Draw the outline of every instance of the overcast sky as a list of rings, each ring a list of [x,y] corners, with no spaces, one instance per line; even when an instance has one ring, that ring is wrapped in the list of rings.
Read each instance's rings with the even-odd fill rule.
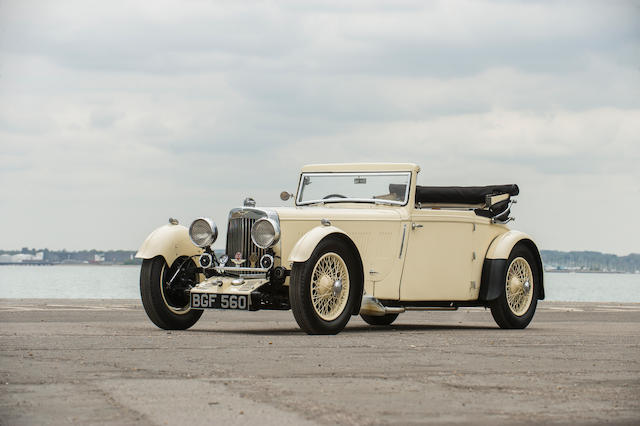
[[[640,250],[640,2],[458,1],[319,2],[93,1],[0,1],[0,248],[136,249],[149,232],[172,216],[187,224],[197,216],[211,216],[223,231],[217,245],[223,246],[228,210],[250,195],[261,205],[286,205],[277,198],[281,190],[295,191],[300,167],[306,163],[379,161],[414,162],[422,166],[421,185],[473,185],[517,183],[521,189],[513,227],[534,235],[542,249],[593,250],[622,254]]]

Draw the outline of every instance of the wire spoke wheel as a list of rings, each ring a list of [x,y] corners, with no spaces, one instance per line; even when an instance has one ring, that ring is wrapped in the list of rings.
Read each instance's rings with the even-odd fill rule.
[[[191,278],[195,281],[195,276],[189,278],[189,272],[181,270],[176,272],[175,268],[168,268],[166,264],[163,265],[159,282],[161,295],[168,309],[172,312],[179,315],[187,313],[190,309],[189,296],[185,291],[184,285],[183,287],[179,281]],[[175,284],[170,281],[173,277]]]
[[[296,262],[292,265],[289,289],[289,298],[292,312],[296,321],[302,330],[309,334],[336,334],[343,330],[352,315],[357,313],[360,306],[363,285],[361,263],[356,250],[340,237],[334,237],[328,236],[319,242],[309,258],[303,262]]]
[[[511,263],[507,272],[505,285],[507,304],[515,316],[522,316],[527,312],[531,304],[533,297],[533,288],[534,286],[532,270],[527,260],[522,257],[517,257]]]
[[[170,330],[184,330],[195,324],[201,316],[203,311],[190,308],[188,289],[197,283],[198,277],[195,265],[188,257],[180,257],[169,267],[162,256],[158,256],[152,259],[144,259],[141,269],[140,278],[140,289],[143,306],[150,320],[160,328]]]
[[[348,301],[350,283],[348,269],[344,260],[337,253],[329,252],[320,257],[316,263],[312,272],[310,283],[310,292],[312,305],[317,315],[325,321],[332,321],[341,315]]]

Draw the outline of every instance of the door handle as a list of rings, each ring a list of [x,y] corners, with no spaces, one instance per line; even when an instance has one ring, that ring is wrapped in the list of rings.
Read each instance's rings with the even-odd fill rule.
[[[422,224],[412,223],[411,228],[412,226],[412,230],[414,230],[418,228],[422,228],[423,226]]]

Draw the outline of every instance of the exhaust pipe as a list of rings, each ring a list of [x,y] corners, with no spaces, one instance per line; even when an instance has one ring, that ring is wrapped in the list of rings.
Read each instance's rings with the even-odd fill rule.
[[[383,316],[387,314],[394,314],[406,312],[404,307],[387,307],[383,305],[379,300],[371,296],[367,295],[363,295],[362,302],[360,310],[360,314],[375,316]]]

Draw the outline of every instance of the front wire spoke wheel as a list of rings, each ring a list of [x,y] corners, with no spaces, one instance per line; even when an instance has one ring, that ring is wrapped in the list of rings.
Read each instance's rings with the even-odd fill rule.
[[[347,303],[350,283],[348,269],[346,264],[342,258],[336,253],[331,252],[323,255],[315,264],[310,282],[310,289],[313,308],[318,316],[325,321],[331,321],[337,318],[343,311]]]
[[[201,316],[203,311],[190,308],[189,297],[189,288],[197,284],[198,276],[195,265],[187,256],[176,259],[170,267],[162,256],[158,256],[152,259],[143,259],[140,276],[140,289],[143,306],[150,320],[160,328],[170,330],[184,330],[195,324]],[[168,283],[173,277],[173,281]]]
[[[294,262],[291,269],[289,289],[289,297],[291,309],[295,319],[302,330],[309,334],[336,334],[343,330],[349,321],[350,317],[358,311],[361,303],[363,283],[362,266],[357,250],[340,236],[328,236],[319,242],[307,260],[303,262]]]
[[[189,294],[186,292],[184,287],[180,286],[179,282],[174,283],[169,281],[177,274],[165,265],[162,268],[160,279],[160,291],[163,299],[168,309],[174,313],[180,315],[186,313],[190,310],[189,299]],[[178,271],[178,276],[175,277],[174,281],[179,281],[182,277],[179,273],[183,271]],[[182,268],[186,262],[184,262],[178,267]]]

